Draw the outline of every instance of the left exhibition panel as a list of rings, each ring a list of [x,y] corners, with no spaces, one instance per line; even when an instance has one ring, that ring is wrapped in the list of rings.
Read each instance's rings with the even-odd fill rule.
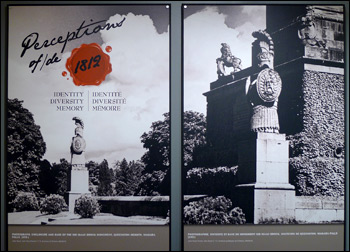
[[[8,250],[16,251],[25,250],[169,250],[170,230],[170,119],[169,112],[170,60],[169,52],[170,6],[164,4],[146,5],[8,5],[7,105],[6,126],[7,149],[6,156],[7,169],[6,186]]]

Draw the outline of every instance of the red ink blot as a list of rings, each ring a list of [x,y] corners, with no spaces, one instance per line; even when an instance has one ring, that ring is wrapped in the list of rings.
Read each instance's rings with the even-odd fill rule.
[[[107,46],[106,49],[106,50],[108,53],[112,51],[112,47],[111,46]]]
[[[66,79],[69,80],[69,78]]]
[[[112,67],[110,62],[110,58],[107,54],[103,52],[101,47],[95,43],[89,44],[82,44],[79,48],[75,48],[72,52],[66,63],[66,67],[73,79],[73,81],[77,86],[84,85],[100,85],[105,79],[108,74],[112,71]]]
[[[62,75],[64,78],[67,74],[67,72],[65,71],[64,72],[63,70]]]

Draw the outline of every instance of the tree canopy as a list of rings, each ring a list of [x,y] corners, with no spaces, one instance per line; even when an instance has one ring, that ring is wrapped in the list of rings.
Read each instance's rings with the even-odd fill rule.
[[[148,150],[143,156],[142,159],[146,166],[144,171],[149,172],[156,170],[160,170],[164,171],[169,167],[170,161],[170,120],[169,113],[164,113],[164,120],[153,122],[151,126],[151,130],[147,133],[145,132],[141,137],[142,146]],[[184,165],[187,166],[193,159],[193,152],[197,147],[204,146],[206,142],[205,138],[206,130],[206,120],[204,115],[198,112],[192,111],[185,111],[183,115],[183,135]]]
[[[46,145],[40,131],[40,127],[36,124],[32,113],[21,104],[24,102],[17,99],[8,99],[8,104],[7,117],[8,121],[7,134],[7,151],[8,173],[8,202],[10,203],[15,197],[19,191],[28,192],[32,192],[39,194],[40,190],[39,185],[39,171],[41,159],[45,153],[46,149]]]
[[[120,162],[117,162],[115,172],[115,189],[116,195],[125,196],[130,196],[135,195],[135,193],[141,181],[142,172],[144,168],[143,164],[139,162],[132,161],[128,163],[125,158]]]
[[[170,118],[169,113],[165,113],[163,120],[152,122],[151,129],[148,133],[145,132],[141,137],[141,142],[143,143],[143,147],[147,149],[146,153],[142,156],[141,160],[145,165],[144,173],[138,194],[144,195],[153,194],[151,195],[164,194],[170,194]],[[197,148],[205,146],[206,142],[205,138],[206,130],[206,120],[204,115],[198,112],[192,111],[186,111],[183,115],[183,158],[184,166],[187,167],[191,165],[194,153]]]
[[[100,196],[110,196],[113,194],[112,185],[111,186],[112,181],[113,173],[112,174],[109,168],[108,163],[106,159],[105,159],[99,164],[98,169],[99,167],[99,182],[97,190],[97,194]]]

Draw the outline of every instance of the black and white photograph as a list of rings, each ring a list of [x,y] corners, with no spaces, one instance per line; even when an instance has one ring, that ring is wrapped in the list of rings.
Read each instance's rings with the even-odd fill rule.
[[[287,5],[184,5],[183,7],[183,153],[183,221],[184,225],[237,224],[344,224],[345,162],[345,95],[344,72],[344,5]]]
[[[7,154],[7,225],[154,225],[169,225],[170,178],[169,75],[170,71],[169,56],[169,5],[153,5],[9,5],[8,50]],[[101,53],[91,56],[97,49]]]

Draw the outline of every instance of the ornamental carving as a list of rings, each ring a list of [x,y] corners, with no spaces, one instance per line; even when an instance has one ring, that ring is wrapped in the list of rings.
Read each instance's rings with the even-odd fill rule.
[[[316,46],[326,48],[326,41],[322,38],[322,34],[321,33],[317,31],[316,27],[314,10],[313,10],[312,6],[308,6],[306,15],[297,19],[299,25],[298,32],[298,36],[301,40],[304,45]]]
[[[253,57],[255,57],[255,59],[253,59],[253,64],[257,65],[257,67],[261,68],[264,66],[266,66],[270,68],[273,68],[274,50],[274,44],[272,39],[270,35],[265,31],[260,30],[252,33],[252,36],[257,39],[253,43]]]
[[[263,69],[258,75],[257,80],[257,84],[256,86],[257,92],[261,100],[265,102],[273,102],[277,100],[281,92],[282,86],[282,82],[280,76],[275,70],[268,68]]]
[[[80,136],[75,136],[77,137],[73,137],[72,144],[72,149],[73,153],[78,154],[80,154],[85,150],[86,144],[85,140]]]

